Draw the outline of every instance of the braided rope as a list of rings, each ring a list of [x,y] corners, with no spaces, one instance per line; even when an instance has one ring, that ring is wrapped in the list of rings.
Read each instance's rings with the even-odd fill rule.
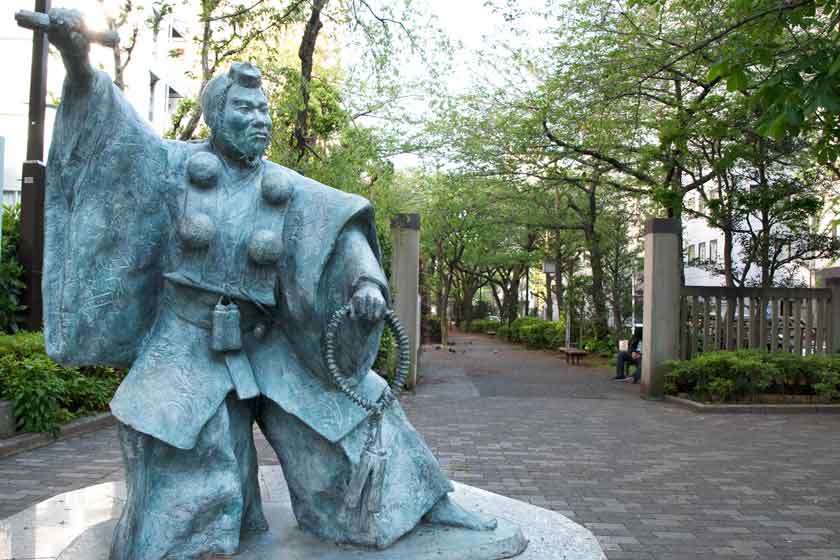
[[[399,359],[395,379],[389,390],[384,391],[378,401],[372,401],[361,396],[348,382],[346,377],[340,373],[335,355],[337,334],[346,316],[350,314],[351,304],[347,303],[335,312],[328,323],[325,337],[324,356],[328,372],[336,386],[353,402],[375,416],[380,416],[388,405],[401,394],[409,373],[411,360],[410,342],[406,332],[393,310],[387,309],[384,316],[385,325],[390,328],[396,340],[399,350]]]

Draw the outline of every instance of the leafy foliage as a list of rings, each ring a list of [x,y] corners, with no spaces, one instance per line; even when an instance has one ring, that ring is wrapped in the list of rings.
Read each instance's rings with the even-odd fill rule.
[[[395,340],[390,330],[386,328],[383,332],[380,342],[380,346],[375,360],[372,369],[391,384],[395,378],[399,352],[395,344]]]
[[[555,349],[563,345],[565,330],[565,324],[561,321],[547,321],[534,317],[522,317],[514,321],[508,326],[498,328],[496,333],[498,337],[514,342],[525,343],[529,348],[540,349]]]
[[[0,398],[13,402],[18,429],[29,432],[45,432],[56,434],[62,424],[75,418],[107,410],[109,402],[125,374],[125,371],[107,367],[93,367],[71,368],[58,365],[45,354],[43,334],[22,332],[14,335],[0,336]]]
[[[495,333],[501,324],[500,321],[485,319],[478,319],[471,321],[467,324],[465,329],[467,332],[478,333]]]
[[[10,333],[17,332],[22,324],[25,307],[21,303],[21,299],[25,286],[23,279],[23,269],[18,259],[18,247],[20,236],[20,205],[3,207],[2,226],[2,245],[0,245],[0,333]]]
[[[788,353],[771,353],[754,350],[720,351],[704,353],[690,360],[668,362],[669,372],[666,379],[667,387],[671,394],[686,393],[699,400],[739,401],[754,400],[765,394],[794,394],[815,395],[825,400],[837,399],[840,395],[840,355],[818,355],[803,357]]]

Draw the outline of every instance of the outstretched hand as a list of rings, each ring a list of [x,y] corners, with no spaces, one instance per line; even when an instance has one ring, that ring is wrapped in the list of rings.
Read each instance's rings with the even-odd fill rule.
[[[376,322],[383,318],[387,308],[385,300],[379,287],[373,284],[364,284],[356,290],[351,299],[351,316],[370,322]]]
[[[50,25],[48,32],[48,38],[63,55],[75,58],[86,57],[89,50],[90,43],[85,30],[85,26],[81,12],[75,9],[53,8],[49,11]]]

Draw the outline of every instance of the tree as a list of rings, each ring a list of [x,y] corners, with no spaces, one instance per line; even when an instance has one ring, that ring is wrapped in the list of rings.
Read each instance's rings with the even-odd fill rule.
[[[141,29],[141,24],[134,16],[142,9],[132,0],[123,0],[119,5],[115,14],[110,13],[106,17],[107,24],[109,31],[120,33],[128,25],[127,37],[121,37],[120,43],[113,47],[114,75],[114,84],[121,90],[125,89],[124,75],[128,65],[131,61],[133,53],[137,43],[137,39]],[[98,0],[104,10],[104,0]]]

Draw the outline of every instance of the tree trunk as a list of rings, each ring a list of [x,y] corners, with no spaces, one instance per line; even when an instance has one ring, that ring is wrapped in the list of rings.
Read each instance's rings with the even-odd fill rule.
[[[621,336],[622,326],[622,311],[620,302],[619,298],[621,294],[615,293],[611,304],[614,328],[616,337]]]
[[[594,212],[593,206],[595,199],[593,189],[590,199],[590,221],[585,225],[584,236],[587,243],[592,274],[592,285],[591,292],[594,314],[593,328],[595,336],[599,340],[608,334],[607,319],[603,282],[604,274],[603,269],[602,248],[600,244],[600,237],[595,229]]]
[[[730,227],[729,228],[724,229],[724,245],[723,249],[724,263],[724,269],[725,283],[726,287],[734,287],[733,258],[733,233]]]
[[[461,319],[465,325],[472,321],[473,315],[473,299],[480,286],[480,282],[471,277],[469,276],[462,280],[462,292],[463,298],[461,304]]]
[[[298,54],[301,62],[300,86],[301,106],[298,112],[293,135],[293,141],[299,162],[303,159],[308,148],[308,117],[310,94],[310,85],[312,74],[314,53],[318,34],[322,27],[321,13],[329,0],[314,0],[311,14],[304,31]]]
[[[184,127],[177,136],[179,140],[186,141],[191,139],[197,127],[202,115],[203,110],[200,101],[204,91],[208,83],[212,77],[213,70],[210,66],[209,58],[210,42],[212,38],[211,17],[212,12],[218,4],[218,0],[203,0],[202,5],[203,20],[204,20],[201,48],[201,56],[202,78],[197,98],[199,101],[192,110],[189,119]],[[173,133],[178,132],[173,129]]]
[[[545,275],[546,289],[546,311],[545,318],[549,321],[553,320],[553,308],[552,285],[552,275],[546,271]]]

